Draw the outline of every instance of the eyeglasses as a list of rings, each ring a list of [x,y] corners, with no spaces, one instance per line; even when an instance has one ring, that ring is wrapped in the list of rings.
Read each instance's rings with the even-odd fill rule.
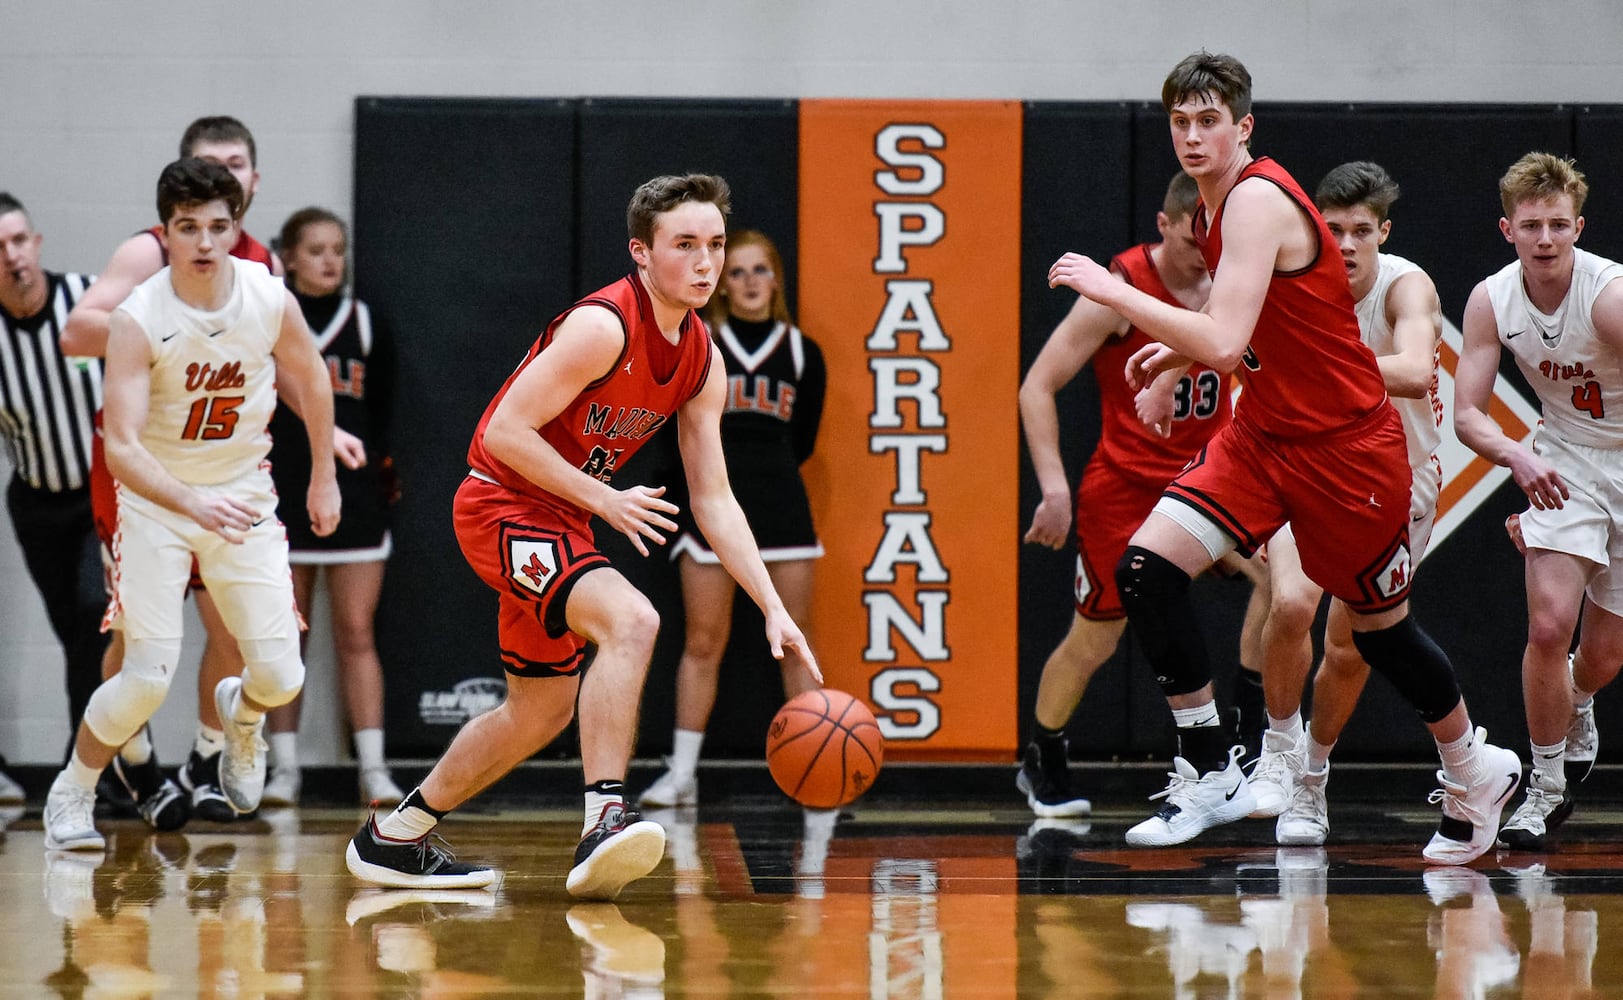
[[[728,269],[726,277],[733,280],[741,280],[751,276],[763,279],[770,279],[774,276],[774,272],[770,265],[763,263],[756,265],[752,268],[736,267]]]

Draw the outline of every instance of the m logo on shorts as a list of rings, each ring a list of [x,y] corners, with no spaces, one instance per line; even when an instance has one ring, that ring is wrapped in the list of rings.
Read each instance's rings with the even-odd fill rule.
[[[538,595],[544,594],[558,570],[559,562],[556,545],[552,540],[515,538],[509,540],[510,552],[511,579],[519,586]]]
[[[1391,598],[1403,593],[1409,587],[1411,571],[1409,550],[1407,546],[1399,546],[1382,569],[1377,574],[1374,581],[1375,587],[1382,597]]]

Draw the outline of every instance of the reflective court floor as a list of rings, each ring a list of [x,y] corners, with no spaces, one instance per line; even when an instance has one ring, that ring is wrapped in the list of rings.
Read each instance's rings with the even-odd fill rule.
[[[194,823],[179,833],[152,834],[137,820],[104,821],[105,853],[47,854],[37,808],[8,814],[0,852],[0,996],[73,998],[350,996],[781,997],[1623,997],[1623,815],[1616,807],[1582,806],[1550,855],[1491,855],[1470,868],[1428,868],[1418,854],[1436,819],[1422,798],[1332,805],[1332,842],[1326,849],[1271,847],[1272,821],[1243,821],[1176,849],[1127,849],[1121,836],[1149,807],[1111,802],[1087,822],[1033,821],[1011,787],[1009,797],[943,804],[865,799],[838,816],[803,813],[784,800],[765,795],[648,814],[668,828],[667,856],[651,878],[632,884],[615,904],[572,901],[563,885],[580,827],[579,810],[489,803],[453,815],[441,829],[460,857],[494,861],[505,873],[496,891],[424,892],[365,888],[344,871],[342,851],[364,812],[332,806],[273,811],[234,826]]]

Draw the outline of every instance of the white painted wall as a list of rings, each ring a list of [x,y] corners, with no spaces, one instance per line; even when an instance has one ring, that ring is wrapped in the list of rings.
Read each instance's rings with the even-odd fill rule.
[[[950,0],[712,0],[708,2],[501,0],[456,4],[415,0],[206,4],[160,0],[123,4],[77,0],[0,0],[0,185],[25,201],[46,237],[47,267],[95,272],[118,241],[151,219],[153,181],[189,121],[202,114],[233,113],[255,130],[263,180],[248,228],[267,238],[293,209],[316,202],[349,214],[354,101],[358,95],[1014,98],[1053,100],[1154,100],[1167,69],[1194,48],[1231,52],[1247,62],[1259,100],[1449,101],[1607,103],[1623,101],[1623,5],[1613,0],[1245,0],[1007,0],[973,3]],[[21,763],[55,759],[67,736],[58,651],[6,523],[0,530],[0,751]],[[326,634],[319,626],[312,649],[303,756],[309,764],[343,759]],[[160,750],[170,761],[179,757],[196,699],[184,677],[160,716]]]

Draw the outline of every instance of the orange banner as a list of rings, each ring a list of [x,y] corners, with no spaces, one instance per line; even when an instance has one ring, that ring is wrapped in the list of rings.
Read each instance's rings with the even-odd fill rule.
[[[829,684],[867,699],[880,723],[890,758],[1007,759],[1017,744],[1017,650],[1019,288],[1021,193],[1021,106],[1014,102],[803,101],[800,110],[800,318],[826,354],[829,387],[818,446],[805,471],[826,555],[819,566],[814,615],[818,653]]]

